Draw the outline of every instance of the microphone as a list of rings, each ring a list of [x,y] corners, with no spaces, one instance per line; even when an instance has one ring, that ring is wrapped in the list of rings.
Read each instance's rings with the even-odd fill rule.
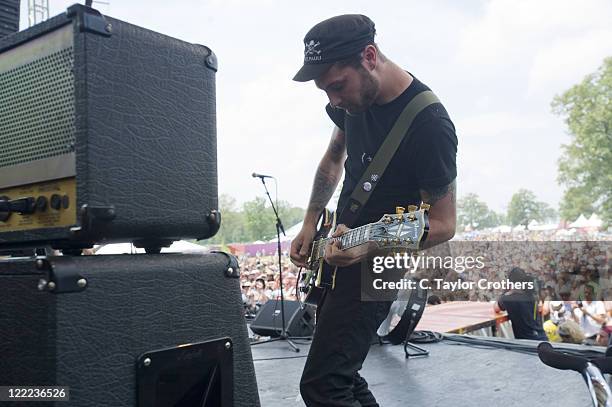
[[[265,175],[256,173],[252,173],[252,177],[255,178],[274,178],[273,176]]]

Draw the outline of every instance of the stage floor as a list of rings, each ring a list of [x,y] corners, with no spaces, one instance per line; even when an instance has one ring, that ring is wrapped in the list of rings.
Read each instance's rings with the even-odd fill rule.
[[[471,407],[476,406],[498,406],[510,403],[514,407],[551,406],[591,406],[586,386],[580,375],[574,372],[554,370],[541,363],[537,356],[499,349],[479,348],[445,342],[421,346],[431,352],[428,357],[405,360],[403,346],[373,345],[365,362],[362,375],[368,382],[380,405],[384,407],[435,406]],[[280,407],[305,406],[299,395],[299,379],[309,349],[309,345],[300,345],[301,353],[294,353],[285,342],[273,342],[252,347],[254,363],[262,407]],[[274,359],[283,357],[295,357],[291,359]]]

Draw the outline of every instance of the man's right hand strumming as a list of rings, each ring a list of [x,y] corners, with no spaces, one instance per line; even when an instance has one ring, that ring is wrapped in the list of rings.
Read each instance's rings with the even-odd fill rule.
[[[310,248],[316,233],[316,226],[308,226],[304,225],[296,237],[292,240],[290,254],[291,260],[296,266],[301,267],[306,267],[306,262],[309,256]]]

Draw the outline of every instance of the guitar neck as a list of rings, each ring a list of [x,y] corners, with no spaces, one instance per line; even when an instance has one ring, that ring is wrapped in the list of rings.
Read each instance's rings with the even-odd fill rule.
[[[342,250],[348,249],[354,247],[367,243],[369,241],[370,233],[373,224],[368,224],[351,230],[339,237],[332,237],[319,239],[313,243],[312,260],[317,261],[321,259],[324,255],[324,249],[328,242],[334,242],[339,240],[341,243]]]
[[[409,205],[407,214],[403,207],[396,207],[396,214],[384,214],[378,222],[372,223],[352,229],[338,237],[317,239],[313,244],[308,262],[309,269],[313,270],[321,265],[320,260],[324,257],[326,244],[333,242],[340,242],[342,250],[349,249],[370,242],[375,242],[379,248],[393,250],[418,250],[420,243],[426,239],[429,229],[428,216],[429,204],[421,203],[420,209],[415,205]]]

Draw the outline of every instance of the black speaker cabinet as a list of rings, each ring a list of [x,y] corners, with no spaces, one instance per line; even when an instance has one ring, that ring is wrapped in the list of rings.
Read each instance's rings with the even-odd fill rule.
[[[219,226],[217,179],[215,82],[217,64],[215,54],[206,46],[188,43],[100,14],[96,10],[75,4],[65,13],[0,40],[0,247],[50,244],[57,248],[89,247],[95,242],[130,241],[141,247],[157,248],[182,238],[208,238],[215,234]]]
[[[64,256],[0,261],[0,386],[69,386],[69,401],[43,402],[36,405],[92,407],[113,406],[164,407],[168,406],[243,407],[260,406],[248,336],[243,314],[237,267],[231,265],[229,255],[217,253],[201,255],[173,254],[150,255]]]
[[[285,301],[284,307],[285,313],[285,324],[288,335],[294,337],[305,337],[313,335],[315,323],[315,312],[313,306],[305,305],[303,309],[298,301]],[[254,333],[263,336],[278,337],[282,330],[282,325],[281,304],[280,300],[270,300],[264,304],[253,321],[250,327]]]

